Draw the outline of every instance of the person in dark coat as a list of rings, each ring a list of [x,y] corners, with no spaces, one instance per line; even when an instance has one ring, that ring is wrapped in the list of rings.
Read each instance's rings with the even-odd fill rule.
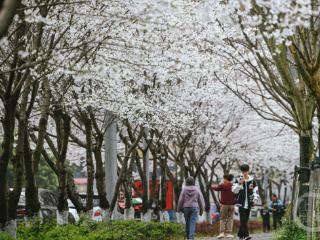
[[[282,218],[284,214],[285,210],[285,208],[283,202],[279,199],[278,198],[276,194],[272,194],[271,199],[272,201],[270,205],[270,208],[272,212],[273,220],[273,229],[276,230],[279,224],[281,227],[282,223]]]
[[[257,205],[260,201],[260,197],[258,191],[258,187],[254,177],[249,175],[249,169],[250,171],[249,165],[245,164],[240,166],[241,176],[236,179],[233,185],[232,190],[236,195],[236,204],[239,208],[240,222],[240,227],[238,233],[239,239],[244,240],[248,240],[252,238],[249,235],[248,227],[248,223],[252,206],[256,204]]]

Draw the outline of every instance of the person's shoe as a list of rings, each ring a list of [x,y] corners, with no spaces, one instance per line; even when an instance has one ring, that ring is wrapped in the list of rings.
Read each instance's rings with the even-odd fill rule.
[[[228,234],[224,237],[229,238],[234,238],[234,235],[230,234]]]
[[[225,234],[224,233],[220,233],[217,238],[220,239],[224,238],[225,236]]]
[[[249,236],[247,237],[245,237],[244,240],[251,240],[253,238]]]

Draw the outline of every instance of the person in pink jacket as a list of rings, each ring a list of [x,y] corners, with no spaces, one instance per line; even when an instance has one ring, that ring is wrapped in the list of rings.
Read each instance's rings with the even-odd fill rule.
[[[202,194],[200,190],[195,186],[195,182],[193,177],[188,177],[186,180],[186,186],[183,188],[179,198],[177,210],[179,212],[183,212],[184,214],[186,225],[186,235],[188,240],[194,240],[194,236],[198,214],[202,215],[204,207],[204,202]]]

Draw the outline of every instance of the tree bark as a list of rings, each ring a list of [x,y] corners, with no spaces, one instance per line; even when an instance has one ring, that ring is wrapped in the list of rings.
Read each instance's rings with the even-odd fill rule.
[[[33,159],[34,169],[35,175],[38,171],[38,167],[41,155],[41,153],[43,149],[44,141],[47,128],[48,119],[49,115],[50,101],[50,96],[49,83],[47,78],[45,78],[42,83],[42,88],[43,94],[42,99],[42,103],[40,107],[41,111],[41,115],[38,126],[39,126],[38,135],[37,140],[36,147],[33,153]]]
[[[161,187],[160,189],[161,193],[160,206],[161,210],[164,210],[166,207],[166,202],[167,184],[167,177],[166,170],[165,166],[167,165],[167,161],[166,157],[162,156],[161,157],[160,161],[161,173]]]
[[[83,116],[84,123],[85,127],[86,143],[86,155],[87,175],[87,187],[86,206],[86,210],[89,211],[93,209],[93,198],[94,172],[94,167],[92,153],[92,123],[90,119],[85,116]]]
[[[72,172],[69,170],[67,170],[67,190],[68,196],[71,201],[75,207],[78,213],[85,211],[85,206],[84,206],[78,193],[76,187],[74,183],[74,178]]]
[[[301,131],[300,136],[299,134],[300,153],[300,167],[309,167],[310,162],[312,161],[314,154],[313,143],[312,134],[312,130],[310,127],[310,130]]]
[[[3,140],[2,147],[3,145],[3,150],[0,156],[0,176],[2,176],[0,179],[0,228],[3,229],[8,219],[8,196],[7,181],[6,177],[8,165],[9,161],[12,157],[13,143],[14,139],[15,117],[16,100],[9,97],[4,103],[4,107],[5,113],[4,111],[3,128],[4,133],[3,136]]]
[[[143,212],[144,214],[147,213],[147,212],[150,207],[149,188],[149,149],[146,138],[144,141],[143,152],[143,175],[141,176],[142,180],[143,190]],[[147,130],[145,130],[147,133],[148,134]]]
[[[18,6],[19,6],[21,1],[17,0],[3,0],[1,1],[0,10],[0,39],[6,35],[9,28],[13,20],[15,13],[16,15],[16,10]]]
[[[310,163],[313,158],[314,154],[313,143],[312,134],[312,130],[309,130],[301,132],[299,140],[300,148],[300,167],[309,167]],[[307,185],[299,180],[299,189],[298,196],[300,197],[308,193],[309,189],[308,185]],[[298,209],[298,215],[303,215],[308,214],[302,210],[303,207],[307,208],[307,201],[302,201],[301,204],[302,207]],[[304,176],[300,175],[300,178],[304,178]]]
[[[312,129],[310,126],[310,130],[301,131],[300,135],[299,136],[300,154],[300,167],[309,167],[310,163],[313,159],[314,155],[314,147],[312,135]]]
[[[26,111],[27,105],[26,98],[25,96],[21,103],[20,112],[18,115],[18,137],[16,151],[16,155],[12,157],[12,162],[14,170],[14,187],[12,192],[10,192],[9,201],[8,212],[9,216],[9,220],[16,220],[16,211],[20,196],[22,188],[22,183],[24,174],[23,169],[24,171],[23,163],[24,165],[25,151],[25,143],[27,123],[26,115]]]
[[[25,132],[25,143],[24,148],[25,152],[24,153],[25,155],[24,159],[26,182],[26,206],[27,216],[29,217],[33,217],[38,215],[40,210],[40,205],[38,195],[38,189],[36,185],[35,174],[34,174],[32,158],[32,154],[29,143],[28,132],[26,127]]]
[[[32,79],[28,78],[25,84],[26,86],[23,92],[22,96],[19,121],[20,125],[22,128],[22,141],[25,141],[23,146],[24,150],[23,155],[24,153],[24,164],[26,184],[25,193],[26,206],[27,216],[29,217],[33,217],[38,215],[40,210],[40,204],[38,196],[38,189],[36,185],[36,182],[34,169],[34,165],[32,157],[32,152],[30,148],[29,137],[29,128],[28,123],[29,115],[27,112],[27,105],[30,92],[30,88],[31,80]]]
[[[99,199],[99,204],[102,209],[109,209],[109,203],[107,199],[106,189],[105,178],[105,173],[102,158],[101,147],[102,149],[102,141],[100,142],[99,140],[99,142],[97,145],[94,149],[94,153],[96,164],[96,171],[95,176],[96,180],[97,188]],[[102,139],[103,141],[103,136]]]
[[[157,158],[157,154],[155,153],[153,153],[153,169],[152,174],[151,191],[151,205],[157,205],[157,192],[160,192],[158,191],[157,190]]]
[[[70,132],[70,125],[71,119],[67,114],[63,113],[61,109],[56,109],[54,112],[54,119],[56,124],[57,138],[57,146],[58,152],[57,167],[59,174],[58,179],[59,183],[59,187],[58,208],[59,214],[64,215],[64,213],[68,211],[68,205],[67,201],[68,195],[68,173],[66,163],[66,157],[69,140]],[[62,224],[66,223],[63,220]]]

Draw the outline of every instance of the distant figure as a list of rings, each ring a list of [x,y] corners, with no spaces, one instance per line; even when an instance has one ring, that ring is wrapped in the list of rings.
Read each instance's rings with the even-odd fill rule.
[[[220,233],[218,237],[218,239],[226,237],[229,238],[235,238],[232,234],[233,224],[234,206],[235,202],[235,196],[233,192],[232,191],[233,179],[233,175],[229,174],[223,176],[223,181],[221,184],[212,186],[213,190],[217,191],[221,191],[221,197],[220,201],[221,205],[220,214],[221,212],[220,229]]]
[[[177,210],[179,212],[183,212],[184,214],[186,225],[185,232],[186,230],[186,236],[188,240],[194,240],[194,236],[198,214],[202,215],[203,213],[204,206],[204,202],[202,194],[199,189],[195,186],[195,182],[193,177],[188,177],[186,180],[186,186],[183,188],[179,198]]]
[[[237,203],[236,203],[239,207],[240,223],[240,227],[238,233],[239,239],[244,240],[248,240],[252,238],[249,236],[248,225],[249,220],[251,207],[255,204],[257,205],[260,201],[260,197],[258,193],[258,187],[256,182],[253,177],[248,174],[250,169],[248,164],[244,164],[240,166],[241,173],[242,173],[240,177],[236,179],[234,184],[232,188],[233,193],[237,194]]]
[[[273,226],[274,230],[276,230],[279,224],[281,227],[282,223],[282,218],[284,214],[285,210],[285,208],[283,202],[279,199],[278,198],[276,194],[272,194],[271,199],[272,201],[270,205],[270,208],[272,212],[273,218]]]
[[[265,232],[265,233],[270,231],[270,211],[268,206],[266,202],[263,203],[263,207],[260,211],[261,216],[263,221],[263,232]]]

